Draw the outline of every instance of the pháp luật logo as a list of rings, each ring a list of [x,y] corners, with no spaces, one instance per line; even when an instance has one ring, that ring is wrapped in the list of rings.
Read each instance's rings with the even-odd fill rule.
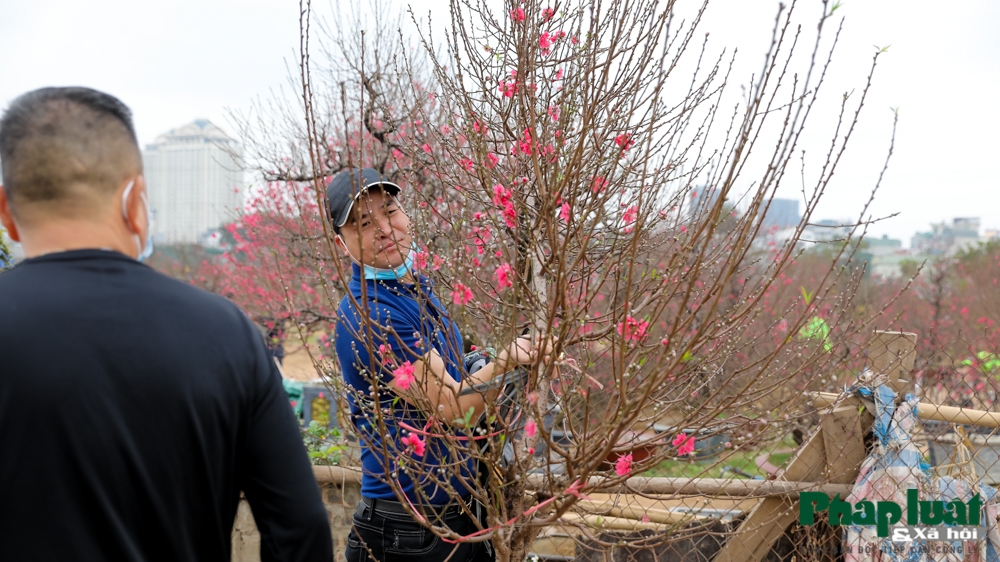
[[[875,526],[878,538],[889,538],[891,529],[892,541],[932,540],[977,540],[985,535],[979,527],[983,503],[978,493],[967,502],[957,499],[947,502],[940,500],[919,500],[917,489],[908,489],[905,510],[906,517],[905,526],[896,527],[903,519],[904,507],[892,501],[859,501],[853,504],[840,499],[839,494],[832,498],[821,492],[800,492],[799,521],[802,526],[815,524],[817,513],[827,511],[827,523],[833,527],[849,525]]]

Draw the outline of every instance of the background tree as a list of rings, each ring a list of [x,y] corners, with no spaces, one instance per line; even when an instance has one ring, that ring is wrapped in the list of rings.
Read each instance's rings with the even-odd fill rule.
[[[950,256],[944,255],[910,265],[910,277],[888,280],[871,286],[872,300],[893,301],[885,310],[884,320],[905,330],[918,333],[916,377],[928,399],[944,403],[966,405],[992,410],[1000,385],[1000,363],[996,360],[1000,345],[1000,301],[997,297],[997,281],[1000,277],[1000,243],[991,241],[961,250]]]

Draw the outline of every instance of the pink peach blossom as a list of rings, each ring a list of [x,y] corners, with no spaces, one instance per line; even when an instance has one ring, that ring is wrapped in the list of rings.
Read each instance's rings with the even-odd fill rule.
[[[413,365],[408,360],[392,372],[396,384],[403,390],[408,390],[411,385],[415,380]]]
[[[530,154],[532,148],[533,142],[530,129],[526,128],[523,133],[521,140],[517,143],[516,148],[520,150],[520,152],[526,155]]]
[[[407,449],[412,451],[413,454],[417,456],[423,456],[425,452],[426,444],[424,440],[421,437],[414,433],[410,433],[402,438],[402,442]]]
[[[526,437],[535,437],[537,430],[537,424],[533,419],[529,419],[526,424],[524,429]]]
[[[501,184],[496,184],[493,188],[494,195],[493,200],[496,205],[502,207],[508,203],[512,195],[511,191],[507,189]]]
[[[542,51],[543,55],[548,55],[551,51],[552,46],[554,37],[547,32],[543,32],[539,39],[539,45]]]
[[[518,90],[518,86],[516,81],[512,80],[510,81],[501,81],[498,89],[504,97],[511,98],[516,94]]]
[[[416,251],[414,254],[414,267],[417,269],[423,270],[427,268],[427,260],[429,253],[425,251]]]
[[[504,218],[506,226],[510,228],[516,227],[516,219],[517,217],[516,210],[512,202],[508,201],[504,206],[502,214]]]
[[[571,214],[571,209],[569,203],[563,202],[561,206],[559,215],[561,219],[565,222],[569,222]]]
[[[640,341],[646,337],[646,333],[650,322],[643,320],[641,321],[631,316],[627,316],[624,322],[617,324],[617,332],[627,341]]]
[[[511,265],[508,263],[504,263],[498,266],[495,273],[498,285],[502,288],[508,288],[513,286],[513,274]]]
[[[629,150],[634,144],[634,140],[630,133],[624,133],[615,137],[615,143],[621,148],[623,152]]]
[[[633,205],[628,207],[623,215],[623,221],[626,226],[624,230],[626,234],[630,233],[633,229],[633,223],[635,223],[637,218],[638,210],[637,206]]]
[[[672,442],[672,444],[677,450],[677,454],[680,456],[684,456],[694,452],[695,446],[695,440],[694,436],[689,436],[683,433],[681,433],[676,436]]]
[[[615,471],[618,476],[626,476],[630,474],[632,470],[632,466],[633,458],[631,453],[619,457],[615,464]]]
[[[452,298],[454,304],[463,306],[472,300],[474,295],[470,288],[461,283],[456,283],[454,289],[451,294]]]
[[[608,185],[609,183],[604,177],[598,176],[593,178],[593,182],[592,189],[595,194],[602,192]]]

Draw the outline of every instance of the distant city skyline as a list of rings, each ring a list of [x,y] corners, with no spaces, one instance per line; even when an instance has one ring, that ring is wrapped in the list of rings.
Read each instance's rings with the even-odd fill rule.
[[[142,152],[150,199],[153,235],[155,244],[200,243],[214,230],[235,219],[250,186],[232,153],[241,154],[239,143],[207,119],[196,119],[189,123],[158,135],[153,143],[148,143]],[[898,249],[922,252],[928,255],[947,253],[942,247],[967,247],[977,242],[1000,237],[1000,228],[984,227],[979,216],[943,217],[909,233],[898,234],[869,232],[864,238],[884,246],[886,239],[900,242]],[[804,239],[818,242],[847,236],[855,219],[846,217],[834,218],[813,216]],[[801,217],[798,201],[775,196],[764,222],[765,227],[785,228],[797,225]],[[704,204],[705,193],[698,192],[696,205]],[[3,168],[0,160],[0,177]],[[0,233],[6,234],[0,226]]]
[[[899,216],[870,226],[871,236],[891,235],[909,245],[913,233],[927,231],[932,224],[968,215],[980,215],[983,229],[1000,229],[1000,186],[992,163],[1000,149],[1000,107],[993,99],[1000,88],[1000,1],[972,0],[953,6],[922,0],[904,4],[889,0],[842,3],[830,22],[834,30],[844,16],[844,26],[821,94],[799,148],[806,152],[807,172],[822,164],[843,94],[859,98],[876,45],[890,47],[879,59],[872,87],[849,147],[813,218],[857,221],[888,151],[894,107],[899,109],[899,125],[893,157],[879,193],[864,217]],[[201,116],[233,132],[228,111],[244,112],[282,87],[298,59],[298,7],[295,3],[228,0],[181,0],[167,4],[140,4],[119,0],[52,0],[48,2],[7,2],[0,18],[0,108],[30,89],[53,85],[88,85],[117,95],[133,109],[139,139],[144,145],[168,129]],[[770,38],[778,3],[712,0],[703,16],[701,32],[710,32],[708,59],[725,48],[740,48],[729,86],[737,92],[758,69]],[[447,22],[447,11],[429,0],[382,4],[385,13],[370,15],[367,29],[395,28],[396,15],[411,5],[416,16],[425,20],[429,11],[437,22]],[[803,23],[800,44],[809,45],[820,3],[801,3],[795,8]],[[803,201],[801,180],[790,175],[777,196]],[[685,16],[698,6],[677,3]],[[321,12],[331,7],[316,5]]]

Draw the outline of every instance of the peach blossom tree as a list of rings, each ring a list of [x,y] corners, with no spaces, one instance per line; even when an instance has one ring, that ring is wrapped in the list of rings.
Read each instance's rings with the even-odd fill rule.
[[[857,124],[873,74],[853,96],[844,96],[827,151],[809,170],[799,155],[801,138],[831,62],[837,29],[830,4],[815,13],[819,34],[812,47],[801,42],[796,2],[778,11],[762,67],[738,99],[731,96],[734,54],[716,51],[699,26],[706,3],[683,22],[675,4],[641,0],[594,3],[505,2],[502,6],[471,0],[452,0],[443,30],[418,22],[365,26],[358,14],[323,24],[304,1],[294,103],[283,97],[240,117],[250,165],[268,182],[255,209],[231,233],[245,248],[226,268],[258,276],[260,308],[279,307],[302,329],[331,324],[350,270],[333,245],[324,199],[328,179],[346,167],[371,166],[404,188],[404,204],[414,224],[416,269],[431,278],[467,341],[481,347],[501,347],[527,328],[555,343],[549,362],[538,358],[503,399],[491,401],[482,426],[468,418],[458,429],[433,417],[384,444],[383,457],[397,460],[382,475],[402,496],[399,473],[418,474],[455,497],[471,493],[487,510],[481,530],[467,537],[413,513],[445,541],[491,541],[501,560],[523,560],[541,528],[573,524],[588,545],[612,545],[624,539],[595,530],[591,516],[604,514],[592,497],[640,485],[638,477],[693,457],[698,439],[725,434],[729,451],[750,451],[779,440],[802,419],[801,403],[788,399],[806,389],[835,388],[842,381],[827,374],[857,367],[857,356],[839,342],[862,342],[873,323],[852,313],[860,276],[842,264],[857,248],[845,243],[822,257],[804,253],[798,241],[832,178]],[[801,191],[806,212],[790,236],[780,240],[768,234],[763,220],[779,186],[791,183]],[[431,441],[477,461],[481,475],[455,490],[451,476],[460,466],[428,471],[421,460]],[[634,544],[649,544],[706,530],[695,523],[652,536],[630,536]],[[317,370],[342,393],[337,365],[327,353],[315,353]],[[414,380],[406,365],[382,358],[400,381]],[[391,435],[384,411],[371,411],[375,430]],[[810,326],[818,318],[826,328],[821,339]],[[379,342],[371,340],[369,352],[380,357]]]

